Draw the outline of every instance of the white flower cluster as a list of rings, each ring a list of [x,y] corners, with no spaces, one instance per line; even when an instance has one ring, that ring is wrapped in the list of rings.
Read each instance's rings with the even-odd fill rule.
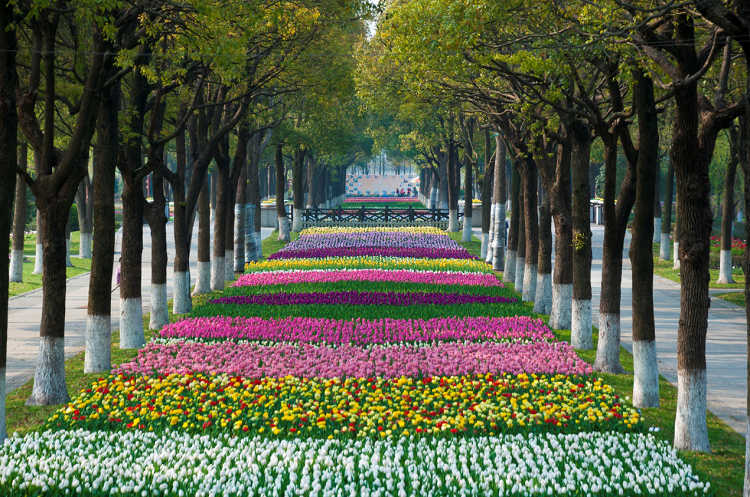
[[[203,436],[170,431],[161,434],[146,432],[92,432],[82,430],[34,433],[9,439],[0,450],[0,494],[91,495],[233,496],[240,495],[288,496],[299,495],[322,496],[348,495],[375,496],[472,496],[550,494],[589,495],[632,495],[636,494],[691,495],[707,492],[711,484],[700,482],[670,446],[646,434],[583,433],[573,435],[533,434],[462,439],[334,440],[304,439],[282,440],[259,437]]]

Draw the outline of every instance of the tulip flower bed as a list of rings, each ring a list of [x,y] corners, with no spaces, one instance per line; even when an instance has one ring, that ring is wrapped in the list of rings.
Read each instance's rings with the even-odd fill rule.
[[[212,295],[185,317],[164,327],[130,362],[118,365],[50,417],[42,431],[10,439],[0,450],[0,491],[5,495],[328,495],[409,496],[566,494],[581,495],[692,495],[712,491],[668,445],[648,434],[642,417],[583,361],[501,283],[491,268],[436,228],[310,228],[268,260],[246,265],[246,274],[220,295]]]

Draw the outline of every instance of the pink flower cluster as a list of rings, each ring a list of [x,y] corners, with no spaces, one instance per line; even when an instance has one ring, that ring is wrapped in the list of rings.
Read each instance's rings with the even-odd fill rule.
[[[418,203],[418,197],[401,197],[395,196],[393,197],[350,197],[346,198],[343,202],[344,204],[349,203],[386,203],[401,202]]]
[[[487,342],[444,342],[421,346],[412,344],[380,347],[364,347],[346,344],[335,347],[306,344],[281,343],[270,346],[254,343],[235,344],[231,342],[152,344],[141,350],[133,361],[122,365],[112,372],[125,374],[222,373],[252,378],[293,376],[326,378],[341,377],[386,377],[447,375],[452,376],[478,374],[519,374],[524,372],[542,374],[591,374],[592,367],[578,358],[569,344],[561,342],[537,341],[527,344]]]
[[[477,317],[418,319],[411,320],[391,319],[368,320],[360,319],[351,321],[316,318],[292,317],[281,319],[264,319],[257,317],[218,317],[187,318],[167,325],[160,332],[161,338],[185,338],[234,340],[269,341],[340,344],[381,344],[397,342],[422,342],[440,340],[454,341],[459,340],[473,341],[482,340],[505,341],[550,341],[556,339],[550,329],[540,320],[525,316],[519,316],[503,318]]]
[[[360,270],[326,270],[252,273],[242,275],[234,285],[235,287],[269,285],[282,285],[304,283],[327,283],[349,281],[362,281],[448,285],[503,286],[494,274],[466,273],[459,273],[428,271],[392,270],[362,269]]]

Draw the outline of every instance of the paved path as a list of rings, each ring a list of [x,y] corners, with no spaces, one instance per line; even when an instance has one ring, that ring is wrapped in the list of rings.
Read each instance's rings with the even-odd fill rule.
[[[708,380],[708,409],[741,434],[746,434],[747,348],[747,334],[745,309],[712,296],[711,301],[706,349]],[[677,384],[677,331],[680,308],[680,285],[664,278],[654,275],[654,304],[657,350],[660,374],[672,383]],[[627,254],[631,239],[628,233],[624,246],[621,309],[622,345],[632,353],[632,268]],[[592,225],[593,239],[592,287],[593,295],[594,325],[598,326],[598,314],[601,285],[603,238],[604,230],[602,226]],[[726,293],[726,290],[710,294]]]
[[[7,378],[7,391],[9,392],[21,386],[34,375],[39,341],[39,332],[42,302],[42,290],[37,290],[9,299],[9,328]],[[66,358],[74,356],[84,348],[87,312],[89,273],[68,280],[66,296],[66,337],[65,348]],[[144,313],[149,311],[151,245],[150,230],[145,226],[142,274],[142,293]],[[172,222],[167,226],[169,263],[167,279],[168,283],[168,299],[172,294],[172,263],[175,255]],[[114,291],[112,297],[113,327],[119,326],[119,291]],[[197,238],[198,228],[195,224],[191,257],[195,259],[197,255]],[[195,282],[197,262],[193,260],[191,264],[191,274]],[[262,238],[268,237],[273,230],[268,228],[262,228]],[[119,253],[115,253],[115,262],[119,257]]]

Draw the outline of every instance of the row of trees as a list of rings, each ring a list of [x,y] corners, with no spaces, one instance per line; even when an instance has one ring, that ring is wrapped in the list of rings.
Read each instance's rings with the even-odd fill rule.
[[[43,300],[38,361],[29,405],[59,404],[69,400],[64,375],[66,227],[72,202],[78,199],[83,257],[92,246],[84,372],[111,370],[111,291],[115,248],[115,172],[121,177],[122,229],[120,305],[120,348],[136,348],[144,345],[141,275],[144,219],[150,227],[152,240],[150,327],[158,329],[167,323],[167,190],[174,200],[174,314],[191,311],[190,247],[196,216],[198,220],[198,271],[194,293],[218,290],[250,261],[260,258],[260,172],[266,162],[273,166],[281,239],[290,237],[284,204],[285,170],[293,170],[294,209],[300,209],[306,193],[310,206],[325,203],[342,186],[346,168],[370,154],[371,140],[364,136],[354,90],[355,48],[364,39],[368,5],[354,0],[275,2],[262,0],[232,4],[210,0],[177,2],[55,1],[20,0],[3,3],[0,15],[0,177],[0,203],[0,261],[6,261],[17,179],[19,199],[28,186],[35,199],[43,280]],[[0,441],[6,437],[4,395],[7,333],[8,267],[0,270],[0,423]],[[208,167],[214,169],[215,192],[212,212],[207,176]],[[23,235],[13,237],[14,250],[23,250]],[[19,218],[26,201],[17,202]],[[321,65],[321,54],[334,54]],[[143,194],[146,181],[151,198]]]
[[[671,224],[672,173],[676,179],[677,219],[675,246],[681,268],[682,299],[678,332],[678,400],[674,444],[678,449],[710,451],[706,420],[706,336],[709,299],[709,255],[711,226],[709,167],[720,131],[728,130],[731,144],[746,140],[750,11],[710,0],[679,3],[626,1],[596,2],[414,0],[388,2],[376,33],[360,58],[359,93],[374,113],[379,108],[383,131],[374,134],[376,144],[410,155],[424,166],[423,190],[431,204],[451,209],[450,230],[458,230],[455,215],[458,187],[457,162],[464,161],[467,206],[471,200],[471,174],[481,175],[485,213],[505,222],[505,193],[509,191],[511,214],[507,258],[503,253],[505,229],[495,230],[487,257],[539,312],[551,314],[551,327],[572,330],[572,344],[579,349],[592,349],[590,196],[592,191],[592,153],[603,154],[604,247],[598,343],[595,370],[623,374],[619,358],[622,257],[626,232],[632,217],[633,317],[634,405],[654,408],[659,402],[652,291],[653,279],[652,241],[663,240],[667,259]],[[661,218],[657,170],[664,153],[669,156],[664,221],[655,231],[655,218]],[[746,147],[737,146],[731,154],[748,179]],[[555,237],[555,265],[551,265],[553,221]],[[625,162],[624,173],[618,178],[618,159]],[[734,179],[724,196],[731,201]],[[497,135],[492,162],[492,143],[490,133]],[[482,227],[487,234],[498,221]]]

